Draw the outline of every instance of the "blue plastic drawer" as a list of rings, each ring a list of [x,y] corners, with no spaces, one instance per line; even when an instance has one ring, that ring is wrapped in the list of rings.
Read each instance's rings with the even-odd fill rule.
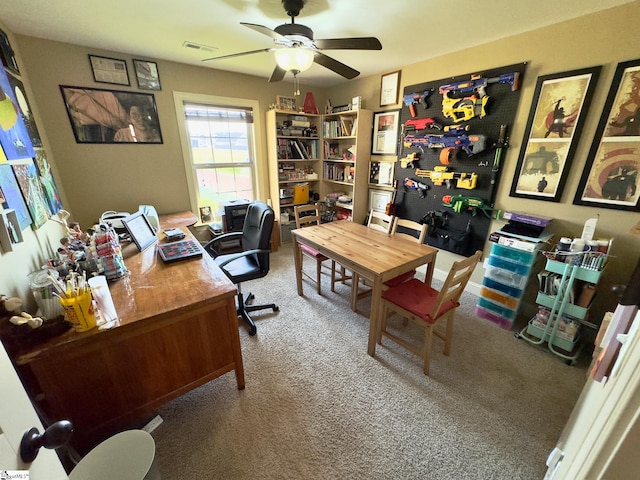
[[[530,268],[529,266],[518,263],[513,262],[494,255],[490,255],[487,261],[489,265],[497,267],[502,269],[507,270],[520,275],[528,275]]]
[[[523,290],[512,286],[496,281],[486,275],[483,280],[483,285],[490,288],[506,294],[513,297],[518,298],[522,297]]]
[[[521,289],[525,288],[528,278],[527,276],[517,274],[511,271],[489,265],[488,259],[485,259],[483,266],[485,270],[485,278],[488,278],[496,282],[516,288]]]
[[[527,252],[497,244],[493,243],[491,250],[491,255],[495,255],[514,262],[520,264],[529,266],[532,265],[535,259],[535,253]]]
[[[486,309],[498,314],[503,317],[510,319],[514,319],[516,315],[516,311],[497,304],[479,296],[478,301],[478,306]]]

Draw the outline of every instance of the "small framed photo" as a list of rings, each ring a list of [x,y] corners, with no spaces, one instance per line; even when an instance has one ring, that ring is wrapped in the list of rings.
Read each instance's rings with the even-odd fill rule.
[[[372,154],[389,155],[395,155],[397,152],[399,116],[400,118],[400,110],[394,110],[392,111],[378,112],[374,114],[374,124]]]
[[[210,223],[213,221],[212,207],[210,206],[202,206],[204,207],[199,207],[200,216],[200,220],[203,224]]]
[[[400,81],[401,71],[397,71],[381,75],[380,103],[380,107],[398,104],[398,97]]]
[[[296,99],[293,97],[280,96],[276,96],[276,107],[278,110],[291,111],[296,112]]]
[[[106,57],[97,56],[89,54],[89,57],[95,82],[123,85],[130,85],[126,61],[118,59]]]
[[[161,87],[158,70],[157,63],[143,60],[133,59],[134,70],[135,70],[137,82],[140,89],[153,90],[161,90]]]

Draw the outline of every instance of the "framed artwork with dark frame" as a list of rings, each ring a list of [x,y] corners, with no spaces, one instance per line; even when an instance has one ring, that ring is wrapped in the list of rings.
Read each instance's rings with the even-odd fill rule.
[[[95,82],[123,85],[130,86],[127,65],[125,60],[99,56],[88,54]]]
[[[638,172],[640,165],[640,59],[624,62],[618,64],[598,126],[573,203],[575,204],[630,211],[640,211],[640,189],[638,183]]]
[[[159,144],[163,143],[154,94],[59,85],[75,138],[77,143],[122,143]]]
[[[401,71],[397,71],[381,75],[380,102],[380,107],[398,104],[398,96],[400,83]]]
[[[556,202],[560,201],[587,112],[602,66],[594,67],[547,75],[538,77],[531,109],[509,196]]]
[[[390,110],[388,111],[378,112],[374,113],[372,147],[372,154],[389,155],[395,155],[397,151],[398,131],[400,110]]]
[[[135,69],[137,82],[140,89],[153,90],[161,90],[161,87],[158,70],[157,63],[143,60],[133,59],[134,71]]]

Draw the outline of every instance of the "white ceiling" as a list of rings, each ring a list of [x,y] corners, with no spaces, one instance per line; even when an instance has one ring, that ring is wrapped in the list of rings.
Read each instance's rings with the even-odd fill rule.
[[[241,25],[240,21],[262,25],[272,29],[281,24],[289,22],[280,0],[2,0],[0,20],[14,33],[120,52],[140,58],[166,60],[255,75],[268,79],[275,65],[272,53],[261,53],[225,60],[202,62],[204,58],[272,47],[274,42],[270,38]],[[368,76],[396,70],[403,66],[491,41],[634,1],[630,0],[309,0],[295,21],[313,29],[315,38],[330,38],[376,36],[383,45],[382,51],[360,51],[326,50],[322,52]],[[348,80],[318,65],[313,65],[310,70],[301,74],[305,83],[317,86],[332,86]],[[214,52],[183,47],[184,41],[214,47]]]

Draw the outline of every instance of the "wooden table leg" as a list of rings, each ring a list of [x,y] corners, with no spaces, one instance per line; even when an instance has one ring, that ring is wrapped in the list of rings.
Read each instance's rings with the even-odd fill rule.
[[[378,324],[381,320],[380,315],[381,303],[382,282],[380,277],[377,277],[373,283],[371,303],[370,324],[368,342],[368,353],[371,357],[375,355],[375,351],[377,338]]]
[[[293,245],[294,264],[295,264],[296,279],[298,295],[303,296],[302,271],[301,272],[302,264],[301,253],[299,244],[295,235],[292,235]]]

